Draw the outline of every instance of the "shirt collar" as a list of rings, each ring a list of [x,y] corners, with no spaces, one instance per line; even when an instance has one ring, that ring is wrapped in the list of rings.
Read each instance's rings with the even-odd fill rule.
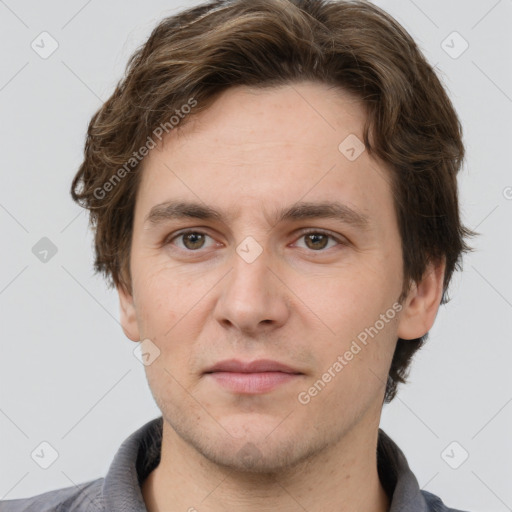
[[[142,482],[159,463],[162,435],[163,417],[161,416],[148,422],[132,434],[123,442],[115,456],[103,482],[102,491],[102,501],[104,505],[104,509],[110,512],[147,512],[143,498],[141,487]],[[428,512],[427,504],[420,490],[417,479],[412,472],[403,453],[393,440],[384,431],[379,428],[377,455],[378,474],[385,491],[392,497],[389,512],[404,512],[411,509],[417,512]]]

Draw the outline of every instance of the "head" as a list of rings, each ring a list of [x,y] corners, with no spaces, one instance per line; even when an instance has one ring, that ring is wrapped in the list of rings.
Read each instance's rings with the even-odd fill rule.
[[[460,269],[462,253],[471,250],[464,239],[475,234],[461,224],[456,180],[464,155],[460,123],[442,84],[407,32],[385,12],[366,2],[329,2],[321,0],[223,0],[204,4],[163,20],[129,62],[127,74],[89,124],[84,160],[72,184],[72,197],[88,209],[95,234],[95,266],[120,293],[123,331],[134,341],[150,339],[162,354],[146,369],[150,387],[165,417],[175,419],[174,430],[198,444],[191,426],[201,417],[204,451],[216,458],[214,445],[228,454],[226,435],[254,442],[268,437],[277,416],[293,410],[292,419],[281,428],[295,443],[279,451],[280,437],[273,434],[276,446],[267,445],[283,461],[291,461],[294,449],[304,456],[395,397],[398,383],[405,382],[412,355],[423,345],[440,306],[448,300],[447,291],[454,270]],[[217,387],[204,372],[217,361],[234,357],[244,359],[274,358],[295,367],[300,377],[269,394],[236,397]],[[297,430],[316,420],[317,439],[309,444]],[[349,350],[353,355],[340,371],[334,363]],[[334,203],[341,203],[343,218],[332,216]]]

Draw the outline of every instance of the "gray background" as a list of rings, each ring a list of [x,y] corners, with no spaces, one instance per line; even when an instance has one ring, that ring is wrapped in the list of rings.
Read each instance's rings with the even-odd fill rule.
[[[118,322],[118,298],[92,271],[92,238],[85,215],[69,196],[70,181],[80,163],[86,127],[91,116],[114,89],[128,58],[161,18],[198,2],[96,0],[0,1],[0,67],[1,157],[0,222],[3,249],[0,271],[1,350],[0,367],[0,498],[19,498],[103,476],[121,442],[138,427],[159,414],[146,382],[143,367],[133,355],[135,344],[125,338]],[[512,379],[511,375],[512,287],[511,271],[512,176],[509,156],[512,104],[511,43],[512,0],[451,1],[393,0],[376,2],[397,18],[416,40],[431,63],[435,65],[454,102],[463,123],[468,154],[460,180],[463,221],[483,234],[473,243],[477,251],[464,259],[464,272],[457,274],[451,287],[452,302],[441,308],[427,344],[416,356],[408,385],[402,388],[393,403],[384,407],[381,427],[398,443],[405,453],[421,487],[441,496],[448,505],[463,509],[500,512],[512,509]],[[45,440],[56,449],[60,457],[47,469],[40,468],[30,455]],[[43,30],[49,32],[60,47],[45,60],[30,47]],[[45,236],[58,248],[44,263],[31,250]],[[450,454],[452,466],[459,464],[464,449],[470,456],[457,470],[449,466],[441,454],[455,440],[458,444]],[[460,56],[466,40],[470,47]]]

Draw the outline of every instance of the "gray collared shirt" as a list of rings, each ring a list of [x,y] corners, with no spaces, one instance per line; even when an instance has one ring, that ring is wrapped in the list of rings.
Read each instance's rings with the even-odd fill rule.
[[[47,492],[30,498],[0,501],[0,512],[118,512],[147,512],[141,490],[141,485],[145,478],[159,464],[163,420],[161,416],[145,424],[126,439],[117,452],[105,477],[67,488]],[[379,428],[377,456],[379,478],[391,501],[389,512],[465,512],[447,507],[439,497],[420,489],[417,480],[409,467],[405,456],[393,440]]]

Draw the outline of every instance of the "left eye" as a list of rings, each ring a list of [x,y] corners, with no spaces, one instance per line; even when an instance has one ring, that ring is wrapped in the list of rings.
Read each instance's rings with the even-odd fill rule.
[[[321,231],[311,231],[301,234],[299,240],[304,239],[305,241],[306,248],[311,249],[318,252],[326,248],[329,243],[329,239],[334,242],[334,245],[339,245],[341,242],[332,235]]]

